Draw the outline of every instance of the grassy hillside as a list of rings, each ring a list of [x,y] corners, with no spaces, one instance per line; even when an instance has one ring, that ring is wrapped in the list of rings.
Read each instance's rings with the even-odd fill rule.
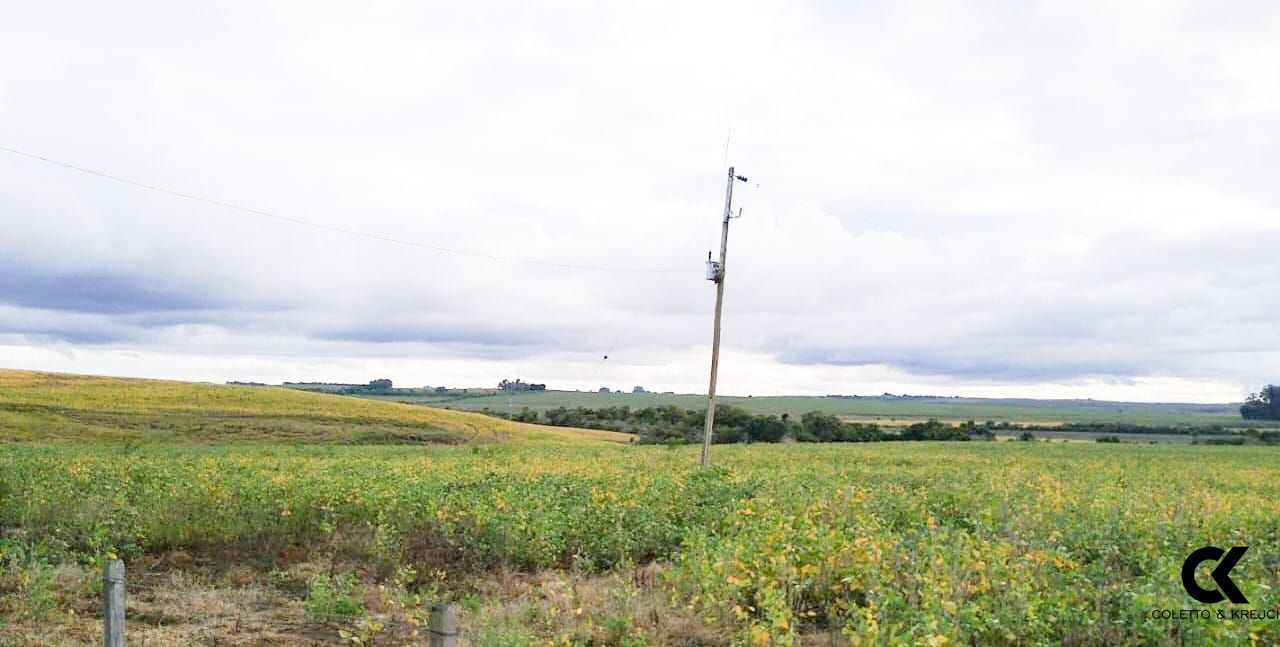
[[[66,441],[115,440],[147,443],[169,441],[201,443],[228,442],[310,442],[355,444],[412,443],[629,441],[628,435],[597,431],[554,428],[503,421],[477,414],[270,387],[251,387],[73,375],[0,369],[0,441]]]
[[[720,397],[717,402],[741,407],[755,414],[789,414],[797,416],[809,411],[820,411],[840,416],[852,421],[876,422],[886,427],[934,418],[949,422],[993,420],[997,422],[1050,424],[1100,422],[1143,425],[1244,426],[1236,404],[1137,403],[1084,400],[984,399],[980,398],[862,398],[783,396]],[[456,398],[385,396],[385,399],[463,410],[519,411],[525,407],[538,411],[561,407],[601,408],[611,406],[629,406],[633,409],[669,405],[690,409],[705,409],[705,396],[689,394],[607,394],[567,391],[545,391],[541,392],[493,393]],[[1252,422],[1248,426],[1267,426]]]

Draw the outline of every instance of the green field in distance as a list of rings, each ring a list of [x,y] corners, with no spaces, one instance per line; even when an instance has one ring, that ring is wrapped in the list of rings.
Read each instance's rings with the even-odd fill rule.
[[[950,422],[970,420],[1038,424],[1101,422],[1143,425],[1165,425],[1247,427],[1275,426],[1271,423],[1251,421],[1247,424],[1241,419],[1237,404],[1141,403],[1088,400],[1056,400],[925,397],[764,396],[752,397],[727,396],[717,398],[718,403],[741,407],[753,413],[798,416],[809,411],[819,411],[840,416],[851,421],[877,422],[888,427],[934,418]],[[686,409],[705,409],[706,396],[693,394],[631,394],[570,391],[502,392],[491,390],[470,389],[467,394],[441,397],[433,394],[370,396],[377,398],[461,410],[519,413],[525,407],[536,412],[561,407],[580,407],[596,409],[612,406],[628,406],[633,409],[670,405]]]

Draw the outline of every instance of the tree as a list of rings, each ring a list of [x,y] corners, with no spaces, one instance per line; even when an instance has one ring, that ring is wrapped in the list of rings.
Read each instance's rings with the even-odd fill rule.
[[[1240,409],[1243,419],[1266,420],[1280,420],[1280,386],[1268,385],[1258,393],[1250,395]]]
[[[383,391],[392,389],[393,384],[392,380],[384,378],[372,380],[368,383],[368,388],[371,390],[381,390]]]
[[[752,441],[773,443],[781,441],[787,430],[786,424],[775,416],[753,416],[746,426],[746,434]]]
[[[801,440],[813,442],[831,442],[842,440],[842,421],[836,416],[815,411],[811,411],[802,415],[801,423],[804,433]]]
[[[935,419],[930,419],[923,423],[915,423],[907,427],[900,432],[900,439],[905,440],[970,440],[969,436],[962,428],[949,426]]]
[[[869,424],[853,423],[845,423],[844,427],[845,431],[845,440],[852,442],[875,442],[884,440],[884,436],[879,426],[873,423]]]
[[[539,412],[530,410],[528,407],[523,407],[521,412],[512,416],[512,420],[519,422],[535,423],[539,423]]]
[[[526,391],[545,391],[547,385],[539,383],[527,383],[519,378],[513,381],[504,378],[498,385],[499,389],[505,391],[523,392]]]

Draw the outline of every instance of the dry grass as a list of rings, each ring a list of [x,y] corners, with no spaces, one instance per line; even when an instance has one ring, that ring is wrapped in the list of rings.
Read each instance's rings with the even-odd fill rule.
[[[161,647],[200,645],[313,645],[334,643],[338,635],[330,629],[310,623],[299,604],[278,592],[255,583],[236,586],[234,582],[206,582],[189,574],[178,572],[130,584],[127,591],[126,622],[128,644]],[[95,598],[76,599],[76,612],[11,623],[0,628],[0,644],[43,645],[101,645],[101,605]]]
[[[474,628],[473,644],[677,645],[690,647],[728,644],[729,638],[722,630],[697,618],[685,609],[673,604],[670,593],[662,584],[645,585],[643,577],[628,578],[625,574],[584,575],[560,570],[528,574],[511,572],[497,573],[476,582],[474,598],[483,601],[464,613],[463,622]],[[650,565],[636,571],[653,573],[660,566]]]
[[[132,564],[127,587],[127,644],[158,647],[341,644],[340,630],[362,637],[368,645],[421,644],[426,628],[418,624],[432,599],[457,599],[464,645],[506,646],[559,644],[700,646],[729,644],[728,635],[672,603],[659,564],[650,564],[630,574],[588,575],[564,571],[527,573],[507,569],[461,575],[454,584],[442,573],[430,574],[427,586],[413,585],[423,598],[419,606],[406,606],[404,600],[413,597],[401,581],[362,578],[353,593],[367,611],[362,618],[317,618],[307,610],[307,581],[334,571],[335,562],[325,559],[297,562],[274,571],[193,560],[188,554],[177,552]],[[97,592],[85,585],[98,574],[72,566],[60,568],[54,583],[60,611],[38,616],[10,615],[11,621],[0,626],[0,644],[56,647],[101,644],[101,607]]]

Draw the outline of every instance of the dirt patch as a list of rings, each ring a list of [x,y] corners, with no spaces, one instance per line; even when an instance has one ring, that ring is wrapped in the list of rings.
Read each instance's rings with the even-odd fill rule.
[[[431,603],[450,599],[457,605],[463,645],[568,644],[618,645],[638,636],[653,645],[726,645],[730,636],[675,603],[664,583],[663,565],[655,563],[607,574],[586,574],[559,570],[528,573],[502,567],[481,571],[437,570],[419,573],[404,566],[389,578],[325,557],[269,567],[265,558],[250,566],[227,563],[179,550],[130,563],[126,589],[126,624],[129,644],[161,647],[180,646],[315,645],[343,644],[342,635],[359,637],[366,645],[402,645],[423,643]],[[101,644],[101,601],[91,584],[97,573],[76,567],[50,578],[59,602],[45,614],[7,614],[0,627],[0,644],[52,646]],[[348,616],[330,615],[317,600],[317,582],[325,582],[359,606],[359,612]],[[426,534],[413,550],[423,563],[439,563],[455,553]]]
[[[200,645],[219,646],[262,645],[317,645],[338,643],[337,631],[310,622],[300,604],[270,589],[255,585],[241,587],[203,582],[197,577],[179,571],[148,577],[134,577],[126,591],[126,627],[128,644],[160,647]],[[0,644],[52,646],[101,644],[101,604],[96,598],[81,598],[65,609],[43,617],[34,617],[0,626]]]

